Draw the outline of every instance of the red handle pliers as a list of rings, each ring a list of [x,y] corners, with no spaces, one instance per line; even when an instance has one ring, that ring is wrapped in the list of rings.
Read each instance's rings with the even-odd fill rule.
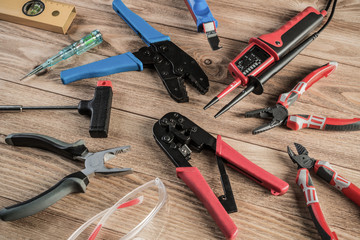
[[[295,144],[298,154],[297,156],[288,146],[287,150],[289,155],[293,162],[297,164],[299,169],[297,174],[296,183],[300,186],[304,193],[308,207],[315,225],[322,239],[334,240],[338,239],[334,231],[332,232],[327,224],[320,207],[316,192],[315,186],[313,185],[309,170],[313,167],[315,174],[342,192],[347,197],[360,207],[360,189],[348,180],[338,174],[332,167],[329,162],[316,160],[308,156],[308,152],[305,147],[295,142]]]
[[[291,91],[280,95],[275,106],[247,112],[244,117],[248,118],[253,117],[271,119],[271,122],[253,130],[252,134],[257,134],[271,129],[282,124],[293,130],[298,130],[304,128],[311,128],[324,130],[347,131],[351,131],[360,130],[360,118],[346,119],[329,118],[310,115],[288,115],[288,108],[309,88],[320,79],[329,75],[337,68],[337,62],[331,62],[313,71],[308,75],[294,87]]]

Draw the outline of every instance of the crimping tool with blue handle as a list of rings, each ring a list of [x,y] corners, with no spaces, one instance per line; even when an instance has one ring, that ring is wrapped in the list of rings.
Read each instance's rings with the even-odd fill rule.
[[[121,0],[113,0],[113,8],[118,15],[133,29],[148,46],[142,48],[138,51],[134,53],[130,52],[88,64],[63,71],[59,74],[64,85],[81,79],[105,76],[121,72],[132,71],[142,71],[144,67],[154,67],[157,71],[171,97],[178,102],[188,102],[189,100],[184,83],[185,80],[189,81],[201,94],[205,94],[208,90],[209,86],[208,78],[196,61],[172,42],[168,36],[164,35],[152,27],[140,17],[127,8]]]

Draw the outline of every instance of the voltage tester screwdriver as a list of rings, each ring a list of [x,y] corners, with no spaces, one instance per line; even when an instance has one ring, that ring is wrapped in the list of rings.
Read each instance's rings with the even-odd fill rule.
[[[94,30],[89,34],[78,41],[66,47],[59,52],[59,53],[45,61],[45,62],[34,69],[22,78],[21,77],[20,81],[28,77],[38,73],[43,70],[54,65],[63,60],[65,60],[76,54],[79,55],[98,45],[103,41],[102,36],[99,30]]]
[[[204,110],[215,104],[220,99],[240,85],[247,86],[241,93],[215,115],[215,118],[219,116],[228,110],[246,96],[252,92],[258,95],[262,94],[263,90],[263,85],[274,75],[283,68],[303,50],[324,30],[333,17],[337,1],[329,0],[325,10],[320,12],[310,6],[296,16],[275,32],[263,35],[257,38],[250,38],[250,45],[235,58],[229,65],[229,71],[236,80],[232,83],[224,90],[207,104],[204,108]],[[321,23],[327,12],[333,1],[332,11],[327,21],[322,28],[303,41],[302,40]]]

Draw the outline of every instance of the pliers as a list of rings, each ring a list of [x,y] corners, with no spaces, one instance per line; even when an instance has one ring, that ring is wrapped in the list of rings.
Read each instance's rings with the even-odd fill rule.
[[[219,39],[216,32],[216,27],[217,29],[218,24],[217,20],[214,18],[206,1],[207,0],[184,0],[197,26],[197,31],[200,32],[204,32],[206,35],[209,43],[212,50],[217,50],[221,48],[219,45],[220,40]]]
[[[132,173],[132,168],[108,168],[103,164],[107,161],[113,158],[119,153],[125,152],[130,149],[130,146],[126,146],[109,149],[94,153],[89,152],[85,145],[83,139],[71,144],[43,135],[28,133],[19,133],[17,134],[10,134],[5,138],[5,142],[10,145],[16,146],[35,147],[53,152],[69,159],[83,161],[85,166],[83,170],[71,174],[65,177],[52,187],[46,191],[33,198],[18,204],[7,207],[0,210],[0,218],[4,221],[11,221],[26,217],[34,214],[45,209],[64,197],[71,193],[85,192],[86,188],[89,183],[88,177],[94,173],[107,175],[108,174],[128,174]]]
[[[187,118],[176,112],[170,112],[157,121],[154,125],[153,129],[153,133],[155,140],[168,156],[176,168],[177,176],[183,180],[203,204],[218,226],[227,239],[233,239],[237,236],[238,229],[228,214],[237,210],[230,184],[224,167],[224,163],[243,174],[262,186],[270,190],[273,195],[283,195],[288,189],[288,184],[250,161],[222,140],[221,136],[214,137]],[[217,198],[198,169],[194,167],[188,162],[191,158],[192,149],[199,152],[205,149],[212,151],[216,156],[217,161],[221,176],[221,179],[225,194]]]
[[[291,91],[280,95],[275,106],[257,110],[251,111],[245,113],[246,118],[254,117],[258,118],[271,119],[271,122],[257,128],[252,131],[253,134],[257,134],[281,125],[285,125],[292,130],[298,130],[304,128],[311,128],[324,130],[347,131],[353,131],[360,130],[360,118],[346,119],[329,118],[310,115],[288,115],[288,108],[309,88],[320,79],[329,75],[337,68],[337,62],[329,62],[329,63],[312,72],[296,85]]]
[[[132,53],[129,52],[85,65],[62,71],[60,75],[63,84],[67,84],[81,79],[105,76],[117,73],[129,71],[142,71],[144,67],[154,67],[162,80],[168,92],[173,99],[178,102],[188,102],[189,100],[184,83],[185,80],[191,83],[201,94],[205,94],[208,90],[209,86],[208,78],[204,72],[195,60],[172,42],[170,40],[169,36],[164,35],[152,27],[145,21],[126,7],[121,0],[114,0],[112,6],[115,11],[140,37],[149,47],[142,47],[139,51]]]
[[[288,145],[287,150],[292,161],[298,165],[298,170],[296,179],[296,183],[300,186],[305,196],[307,205],[315,225],[322,239],[337,239],[335,232],[332,232],[327,224],[320,207],[316,192],[316,190],[309,172],[310,169],[314,169],[315,174],[343,193],[347,197],[360,207],[360,189],[352,183],[337,173],[332,167],[329,162],[316,160],[308,156],[308,152],[305,147],[297,143],[294,143],[298,154],[297,156]]]

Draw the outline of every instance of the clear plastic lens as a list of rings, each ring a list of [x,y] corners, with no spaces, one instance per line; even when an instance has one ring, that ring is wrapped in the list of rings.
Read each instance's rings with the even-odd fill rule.
[[[102,227],[107,226],[112,229],[118,230],[121,240],[131,239],[146,227],[159,211],[165,204],[167,199],[167,193],[164,185],[160,179],[156,177],[156,179],[146,183],[126,195],[110,208],[103,211],[90,219],[75,231],[68,239],[69,240],[75,239],[87,228],[99,219],[101,219],[88,239],[94,239],[98,235]],[[155,186],[158,188],[154,191]]]

